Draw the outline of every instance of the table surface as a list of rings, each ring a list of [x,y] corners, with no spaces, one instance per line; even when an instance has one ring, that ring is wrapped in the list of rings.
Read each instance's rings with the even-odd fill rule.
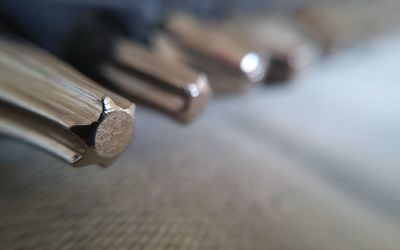
[[[0,141],[0,245],[5,249],[257,249],[400,249],[400,243],[400,100],[400,75],[398,71],[400,48],[400,32],[339,53],[308,70],[289,86],[264,87],[260,86],[243,95],[215,98],[202,118],[186,128],[142,107],[138,109],[135,141],[114,165],[105,169],[93,166],[80,169],[74,169],[47,155],[26,146],[7,140]]]

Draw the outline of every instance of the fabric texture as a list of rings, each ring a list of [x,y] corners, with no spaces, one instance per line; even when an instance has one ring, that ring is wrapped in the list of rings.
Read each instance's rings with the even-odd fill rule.
[[[385,41],[367,50],[372,60],[365,60],[365,53],[349,53],[340,55],[308,72],[290,86],[283,88],[267,88],[260,86],[241,96],[221,98],[213,101],[203,117],[186,128],[149,110],[138,108],[135,141],[111,167],[104,169],[94,166],[78,169],[74,169],[43,153],[8,140],[1,139],[0,151],[0,249],[52,249],[66,250],[79,249],[261,249],[372,249],[399,249],[400,237],[398,163],[398,110],[392,112],[387,107],[399,108],[398,85],[387,79],[383,84],[378,76],[384,72],[388,79],[395,79],[397,72],[386,63],[399,59],[390,53],[399,43]],[[360,78],[368,70],[365,81]],[[376,69],[384,63],[386,68]]]

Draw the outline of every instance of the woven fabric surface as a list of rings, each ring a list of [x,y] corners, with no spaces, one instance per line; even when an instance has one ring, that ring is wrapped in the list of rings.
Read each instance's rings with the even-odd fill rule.
[[[396,140],[391,141],[398,133],[389,129],[398,125],[389,112],[381,113],[379,123],[371,123],[376,117],[369,107],[363,104],[373,102],[376,96],[381,96],[395,108],[400,100],[393,94],[381,93],[380,85],[363,83],[362,89],[375,94],[355,97],[340,90],[348,83],[337,84],[352,72],[363,72],[377,61],[351,63],[360,53],[351,56],[345,55],[317,68],[307,76],[298,80],[294,86],[284,89],[266,89],[261,86],[242,96],[222,98],[213,102],[203,117],[188,127],[183,127],[150,111],[138,109],[135,141],[111,167],[104,169],[94,166],[78,169],[72,168],[47,155],[25,146],[3,139],[0,146],[0,249],[41,249],[69,250],[76,249],[263,249],[381,249],[397,249],[400,244],[399,187],[396,166],[399,161]],[[365,121],[360,129],[342,122],[349,119]],[[352,82],[355,93],[362,86]],[[369,139],[377,143],[366,143],[359,138]],[[383,53],[379,45],[376,50]],[[349,151],[353,158],[347,158]]]

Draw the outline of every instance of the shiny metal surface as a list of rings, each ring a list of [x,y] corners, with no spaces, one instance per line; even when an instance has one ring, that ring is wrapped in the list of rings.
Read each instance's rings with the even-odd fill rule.
[[[278,12],[276,13],[269,13],[237,16],[226,20],[217,24],[218,28],[229,34],[235,40],[242,43],[247,44],[253,48],[256,52],[269,58],[270,62],[268,70],[266,74],[266,83],[286,82],[294,77],[301,71],[309,66],[318,59],[320,52],[320,48],[309,38],[305,35],[290,15]]]
[[[113,54],[113,59],[108,62],[104,63],[100,66],[100,71],[110,87],[122,95],[128,98],[148,105],[155,108],[184,123],[189,122],[201,114],[207,104],[211,91],[209,87],[207,76],[203,73],[199,73],[183,64],[178,62],[173,63],[155,54],[128,40],[120,39],[115,42],[115,46]]]
[[[1,39],[0,44],[0,110],[1,118],[0,131],[5,134],[16,137],[41,148],[51,153],[72,165],[77,166],[92,164],[106,165],[112,162],[129,144],[133,134],[134,105],[125,99],[105,89],[99,87],[70,67],[48,54],[28,44],[23,44],[13,40]]]
[[[179,13],[173,15],[167,20],[166,27],[166,32],[155,37],[154,45],[156,50],[161,54],[184,62],[201,71],[205,72],[208,76],[213,90],[218,93],[237,92],[246,88],[254,83],[260,82],[264,77],[268,63],[267,59],[262,56],[248,47],[244,46],[214,27],[210,26],[206,23],[202,23],[189,16]]]
[[[262,86],[236,98],[221,98],[213,100],[209,110],[202,119],[185,128],[145,109],[138,109],[137,138],[111,169],[84,168],[72,172],[60,162],[22,146],[0,141],[0,231],[0,245],[5,249],[53,250],[100,249],[185,249],[198,250],[211,249],[248,250],[348,250],[398,250],[400,243],[400,161],[399,76],[397,70],[398,55],[392,51],[400,51],[400,33],[391,40],[367,50],[360,48],[320,63],[296,79],[293,85],[282,89]]]

